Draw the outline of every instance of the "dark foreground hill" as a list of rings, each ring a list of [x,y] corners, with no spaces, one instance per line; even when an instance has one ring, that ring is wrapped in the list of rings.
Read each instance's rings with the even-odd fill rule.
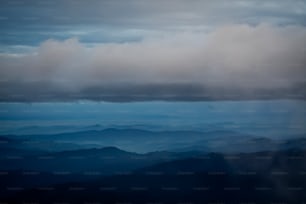
[[[306,199],[305,188],[306,190],[306,165],[305,158],[306,152],[298,150],[290,150],[286,151],[276,152],[269,151],[256,153],[240,154],[233,154],[229,155],[212,153],[199,155],[197,157],[177,159],[148,166],[129,172],[122,172],[122,174],[116,174],[105,177],[96,177],[93,179],[85,181],[78,181],[49,186],[49,188],[35,188],[18,192],[16,194],[2,198],[2,202],[17,203],[119,203],[304,203]],[[110,150],[118,152],[117,148]]]

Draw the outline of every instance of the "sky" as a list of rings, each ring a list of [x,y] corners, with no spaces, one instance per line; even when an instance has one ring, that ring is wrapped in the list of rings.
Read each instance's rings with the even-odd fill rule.
[[[250,1],[230,0],[173,0],[167,1],[157,0],[153,1],[145,0],[91,0],[85,1],[73,0],[53,1],[39,0],[16,1],[0,0],[0,102],[55,102],[96,101],[119,102],[150,101],[201,101],[224,100],[275,99],[306,99],[306,0],[254,0]]]

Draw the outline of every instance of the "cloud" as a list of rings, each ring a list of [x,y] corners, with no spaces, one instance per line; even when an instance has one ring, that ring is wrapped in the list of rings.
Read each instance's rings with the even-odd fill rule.
[[[282,27],[265,24],[254,26],[241,24],[234,25],[221,26],[209,33],[183,32],[161,38],[149,38],[139,42],[127,43],[113,43],[99,44],[93,47],[87,47],[74,38],[63,41],[59,41],[50,39],[44,42],[32,53],[20,55],[1,54],[0,59],[0,74],[1,78],[0,101],[66,101],[85,100],[120,101],[161,100],[180,100],[184,101],[205,100],[219,100],[230,99],[234,100],[272,98],[306,98],[306,28],[302,26],[288,26]]]
[[[11,0],[2,0],[0,10],[0,36],[1,34],[0,42],[2,49],[11,50],[11,46],[21,45],[36,46],[40,43],[50,38],[59,39],[63,40],[77,35],[81,42],[92,43],[119,42],[136,41],[161,32],[202,31],[212,30],[216,27],[227,24],[244,23],[252,25],[257,25],[261,23],[269,23],[275,25],[306,25],[306,1],[304,0],[229,0],[216,0],[212,1],[204,0],[180,0],[170,1],[158,0],[150,1],[128,0],[89,0],[85,1],[75,0],[20,0],[12,2]]]

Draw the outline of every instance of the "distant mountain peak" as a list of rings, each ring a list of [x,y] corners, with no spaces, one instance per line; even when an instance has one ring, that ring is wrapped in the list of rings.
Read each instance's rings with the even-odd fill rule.
[[[110,147],[94,148],[85,149],[75,150],[63,151],[54,153],[55,155],[74,156],[87,156],[100,155],[101,153],[101,156],[113,156],[124,155],[137,154],[125,151],[113,146],[108,146]]]

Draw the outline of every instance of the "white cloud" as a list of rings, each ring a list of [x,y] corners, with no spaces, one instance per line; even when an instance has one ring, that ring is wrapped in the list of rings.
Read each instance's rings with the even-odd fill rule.
[[[247,25],[234,25],[222,26],[207,34],[199,33],[180,33],[160,39],[146,39],[140,42],[128,43],[113,43],[103,44],[88,48],[76,39],[70,39],[63,41],[49,40],[44,42],[37,48],[36,53],[23,56],[0,55],[0,73],[5,93],[0,91],[1,100],[5,100],[9,93],[17,95],[21,93],[30,101],[36,93],[55,94],[55,100],[65,100],[65,94],[80,94],[80,99],[93,99],[84,95],[92,90],[96,94],[109,94],[115,97],[125,97],[130,95],[132,101],[135,94],[150,98],[150,94],[154,92],[157,99],[164,94],[177,96],[183,100],[188,98],[190,94],[201,95],[211,94],[213,90],[228,89],[232,90],[236,93],[251,91],[272,91],[284,89],[291,89],[297,85],[305,83],[306,69],[306,28],[299,26],[278,27],[264,24],[254,27]],[[186,93],[184,86],[197,86],[193,93]],[[32,81],[40,82],[41,87],[33,87]],[[160,90],[156,91],[152,85],[157,85]]]

